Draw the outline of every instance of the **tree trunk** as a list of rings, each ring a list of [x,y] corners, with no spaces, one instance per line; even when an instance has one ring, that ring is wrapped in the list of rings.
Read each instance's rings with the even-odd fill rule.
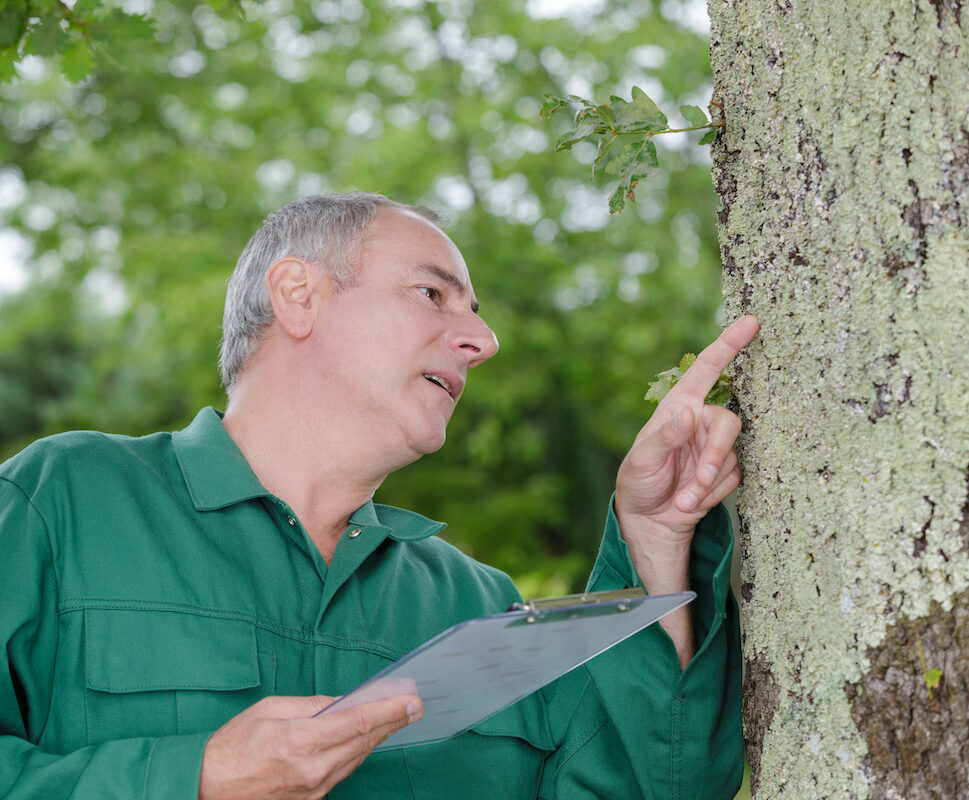
[[[763,325],[759,339],[736,365],[736,383],[744,429],[740,449],[746,479],[739,499],[744,565],[745,730],[756,798],[963,798],[969,796],[969,236],[969,4],[951,0],[710,0],[715,100],[723,105],[726,129],[714,151],[714,176],[721,199],[720,229],[727,314],[756,313]]]

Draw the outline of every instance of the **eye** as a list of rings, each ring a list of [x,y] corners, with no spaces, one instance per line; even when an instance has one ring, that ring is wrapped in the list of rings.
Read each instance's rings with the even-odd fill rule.
[[[440,291],[433,287],[421,286],[417,289],[435,303],[439,302],[442,296]]]

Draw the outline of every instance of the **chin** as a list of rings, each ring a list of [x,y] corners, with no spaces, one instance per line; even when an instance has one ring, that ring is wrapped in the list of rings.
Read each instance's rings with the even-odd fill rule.
[[[436,452],[442,448],[446,440],[447,424],[449,420],[442,415],[441,417],[426,418],[416,425],[412,424],[406,428],[402,429],[403,439],[401,443],[412,455],[412,461]]]
[[[443,429],[434,431],[427,431],[413,442],[413,450],[417,453],[418,457],[436,452],[442,448],[446,440],[446,430]]]
[[[433,442],[425,442],[423,447],[418,451],[422,456],[436,452],[442,448],[447,438],[443,434]]]

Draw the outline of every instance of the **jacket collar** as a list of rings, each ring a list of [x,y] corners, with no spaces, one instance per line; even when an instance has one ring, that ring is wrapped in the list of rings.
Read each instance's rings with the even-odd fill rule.
[[[258,497],[273,497],[259,481],[243,455],[222,424],[222,414],[210,406],[201,410],[188,427],[173,434],[173,447],[196,510],[201,511],[215,510]]]

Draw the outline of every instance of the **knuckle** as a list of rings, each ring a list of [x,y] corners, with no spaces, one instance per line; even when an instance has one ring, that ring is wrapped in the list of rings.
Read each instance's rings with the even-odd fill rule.
[[[312,792],[318,789],[325,784],[332,770],[328,762],[314,762],[306,766],[298,772],[297,778],[294,782],[297,788],[307,792]]]
[[[353,709],[353,721],[352,723],[353,729],[359,736],[367,736],[371,729],[372,725],[369,715],[364,708],[358,706]]]

